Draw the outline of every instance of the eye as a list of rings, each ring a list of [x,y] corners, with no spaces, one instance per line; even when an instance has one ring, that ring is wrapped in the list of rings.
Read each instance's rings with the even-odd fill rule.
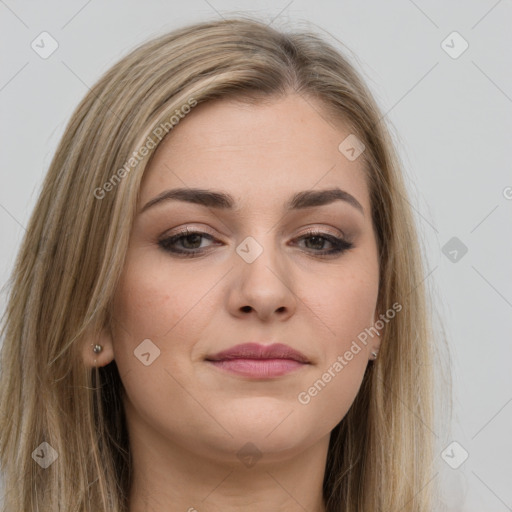
[[[216,240],[213,236],[207,233],[195,230],[191,230],[187,229],[175,235],[158,240],[158,245],[167,252],[185,257],[192,257],[205,253],[204,246],[201,239]],[[306,250],[318,256],[325,256],[340,255],[354,246],[352,243],[338,237],[320,231],[310,230],[304,235],[295,240],[308,242]],[[331,244],[331,248],[327,250],[324,249],[325,243]]]
[[[320,256],[327,256],[341,254],[355,246],[351,243],[341,238],[319,231],[311,230],[304,235],[298,238],[298,240],[310,241],[308,249],[312,247],[314,254]],[[324,247],[325,242],[331,244],[332,248],[328,250],[317,251],[320,247]]]
[[[182,255],[186,257],[191,257],[199,253],[204,253],[201,244],[201,239],[206,238],[210,240],[214,240],[214,237],[207,233],[198,231],[191,230],[187,229],[175,235],[163,239],[158,242],[158,245],[167,252]]]

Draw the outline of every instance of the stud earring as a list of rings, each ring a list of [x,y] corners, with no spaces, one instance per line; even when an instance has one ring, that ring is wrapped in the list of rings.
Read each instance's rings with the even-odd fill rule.
[[[378,352],[374,351],[371,352],[371,353],[373,357],[373,361],[374,360],[377,358]]]
[[[100,353],[103,349],[103,347],[101,345],[97,344],[96,343],[93,347],[93,352],[97,353],[96,354]]]

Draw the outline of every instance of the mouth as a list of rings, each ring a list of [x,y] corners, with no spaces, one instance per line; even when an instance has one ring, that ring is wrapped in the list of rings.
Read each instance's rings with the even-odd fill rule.
[[[281,344],[264,345],[257,343],[245,343],[206,357],[206,361],[212,365],[224,371],[252,378],[269,378],[282,376],[297,370],[311,364],[305,355],[287,345]]]

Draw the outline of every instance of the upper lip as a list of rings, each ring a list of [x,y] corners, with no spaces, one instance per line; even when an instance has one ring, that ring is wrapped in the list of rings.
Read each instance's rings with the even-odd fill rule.
[[[212,355],[206,357],[206,360],[213,361],[217,361],[233,359],[289,359],[304,363],[310,363],[305,355],[287,345],[279,343],[275,343],[270,345],[266,345],[257,343],[244,343],[232,347]]]

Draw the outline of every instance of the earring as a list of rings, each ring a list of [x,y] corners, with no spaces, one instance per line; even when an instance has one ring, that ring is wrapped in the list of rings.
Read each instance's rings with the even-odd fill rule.
[[[378,352],[374,351],[371,352],[371,353],[373,357],[373,361],[374,360],[377,358]]]
[[[101,345],[97,344],[96,343],[93,347],[93,352],[97,353],[96,354],[100,353],[103,349],[103,347]]]

